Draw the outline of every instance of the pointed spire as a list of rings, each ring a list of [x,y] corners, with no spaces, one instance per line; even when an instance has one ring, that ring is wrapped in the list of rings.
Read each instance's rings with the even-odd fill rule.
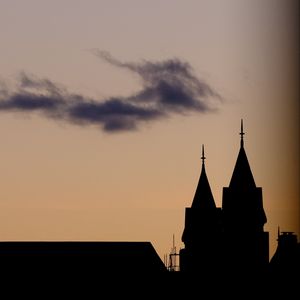
[[[241,145],[237,160],[234,169],[232,177],[229,186],[232,187],[243,188],[256,187],[256,186],[252,172],[250,167],[244,147],[244,142],[243,137],[245,133],[244,134],[243,125],[243,119],[241,119],[241,133],[240,131],[241,139]]]
[[[205,164],[204,162],[206,158],[204,154],[204,145],[202,145],[202,154],[201,158],[202,162],[202,168],[200,176],[196,190],[192,204],[192,207],[205,208],[215,208],[216,206],[214,200],[209,183],[207,177],[205,169]]]
[[[241,139],[241,147],[245,146],[244,145],[243,135],[245,135],[244,131],[243,130],[243,119],[241,119],[241,133],[240,131]]]
[[[204,165],[206,157],[205,158],[204,151],[204,146],[202,143],[202,155],[201,159],[202,161],[202,165]]]

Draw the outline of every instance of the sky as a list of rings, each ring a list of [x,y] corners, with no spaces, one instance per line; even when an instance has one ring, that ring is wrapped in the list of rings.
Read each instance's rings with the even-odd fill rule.
[[[281,231],[293,231],[299,236],[299,71],[299,37],[298,33],[299,5],[297,0],[218,0],[126,0],[54,0],[50,1],[30,0],[0,0],[0,134],[1,138],[0,175],[0,240],[54,240],[151,241],[161,258],[171,250],[173,233],[177,250],[185,245],[180,241],[183,230],[185,208],[191,205],[201,170],[201,145],[205,144],[206,170],[217,207],[222,204],[222,187],[228,187],[239,149],[240,119],[244,120],[245,148],[257,186],[263,187],[263,202],[268,221],[264,229],[270,232],[270,257],[275,252],[278,225]]]

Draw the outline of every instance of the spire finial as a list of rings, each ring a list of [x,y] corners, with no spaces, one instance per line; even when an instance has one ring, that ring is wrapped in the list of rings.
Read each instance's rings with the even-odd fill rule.
[[[204,166],[204,162],[206,158],[204,155],[204,146],[202,143],[202,156],[201,157],[202,163]]]
[[[244,145],[243,135],[245,134],[243,130],[243,119],[241,119],[241,133],[240,131],[241,139],[241,147],[245,146]]]

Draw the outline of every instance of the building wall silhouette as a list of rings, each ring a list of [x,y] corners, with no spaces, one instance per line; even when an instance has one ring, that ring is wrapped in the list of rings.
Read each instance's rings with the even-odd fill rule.
[[[278,228],[278,240],[277,238],[278,245],[274,255],[270,262],[270,269],[273,274],[277,276],[280,274],[285,274],[285,276],[290,276],[295,274],[299,277],[300,269],[300,243],[297,242],[297,236],[292,232],[282,232],[281,234]]]

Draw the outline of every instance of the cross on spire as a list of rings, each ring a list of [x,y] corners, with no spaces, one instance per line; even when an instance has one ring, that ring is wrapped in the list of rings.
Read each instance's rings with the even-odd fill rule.
[[[243,130],[243,119],[241,119],[241,132],[239,133],[241,136],[241,147],[245,146],[244,145],[244,142],[243,137],[245,134]]]
[[[202,143],[202,156],[201,157],[202,163],[203,165],[206,158],[204,155],[204,146]]]

